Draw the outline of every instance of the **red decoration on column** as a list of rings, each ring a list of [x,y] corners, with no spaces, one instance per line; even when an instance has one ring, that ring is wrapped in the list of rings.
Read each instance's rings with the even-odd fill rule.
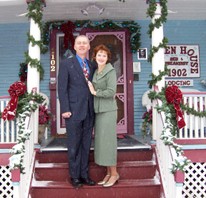
[[[10,101],[9,102],[3,112],[2,117],[5,121],[6,119],[9,120],[13,120],[15,117],[16,111],[18,100],[18,96],[22,95],[24,94],[26,90],[26,86],[25,85],[23,82],[19,82],[17,81],[13,83],[10,87],[8,91],[11,97]]]
[[[182,96],[182,92],[177,88],[179,87],[172,85],[174,86],[169,86],[166,90],[165,96],[168,103],[170,104],[174,104],[174,106],[176,113],[176,117],[179,130],[180,129],[186,125],[180,108],[179,103],[183,101]]]
[[[75,27],[73,23],[70,21],[68,21],[68,22],[61,25],[61,29],[65,35],[64,36],[64,46],[67,50],[69,47],[69,40],[71,41],[72,47],[73,49],[74,44],[74,40],[75,40],[73,36],[73,31]]]

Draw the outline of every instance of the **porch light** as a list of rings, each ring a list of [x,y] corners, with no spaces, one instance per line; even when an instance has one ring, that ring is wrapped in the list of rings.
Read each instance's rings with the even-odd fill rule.
[[[89,3],[88,7],[85,9],[81,10],[82,14],[86,16],[89,14],[88,11],[90,7],[96,8],[98,11],[99,15],[100,15],[104,12],[105,8],[100,8],[94,3]]]

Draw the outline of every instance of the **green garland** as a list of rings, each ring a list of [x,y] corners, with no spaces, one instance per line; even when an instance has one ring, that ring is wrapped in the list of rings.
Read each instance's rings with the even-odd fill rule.
[[[28,10],[30,11],[25,15],[28,17],[28,21],[31,17],[35,22],[37,24],[38,24],[41,32],[43,27],[42,16],[43,16],[42,11],[43,13],[42,4],[42,0],[36,0],[31,2],[31,0],[30,1],[30,2],[28,5],[27,11]],[[25,60],[25,64],[29,64],[30,62],[30,66],[34,68],[37,68],[37,72],[38,70],[40,74],[40,78],[41,80],[43,79],[44,71],[43,67],[40,61],[36,59],[33,59],[29,56],[28,51],[24,53]],[[42,40],[36,41],[32,35],[31,36],[29,30],[27,33],[27,43],[30,43],[31,41],[32,46],[34,46],[36,45],[40,47],[40,51],[41,53],[45,53],[46,51],[46,49],[44,45]]]
[[[119,30],[123,28],[128,28],[131,35],[130,38],[130,43],[131,51],[134,53],[136,53],[140,47],[141,46],[140,37],[141,36],[140,31],[141,28],[136,22],[132,21],[116,22],[116,23],[111,20],[104,20],[100,22],[93,22],[89,20],[78,20],[73,22],[75,27],[75,29],[82,28],[88,28],[105,31],[109,29],[110,30]],[[46,22],[43,27],[42,36],[43,44],[44,46],[48,46],[50,41],[50,36],[49,32],[51,28],[60,29],[61,25],[67,21],[54,21],[52,22]]]
[[[168,38],[164,37],[162,41],[162,43],[160,43],[158,47],[154,46],[150,48],[150,52],[148,58],[148,62],[152,62],[152,58],[153,58],[155,53],[158,52],[159,49],[161,48],[165,48],[166,50],[167,46],[168,41],[169,42]]]
[[[33,95],[32,91],[31,93],[24,92],[26,93],[24,94],[19,96],[17,105],[16,116],[17,117],[21,114],[23,113],[23,108],[25,105],[26,104],[30,102],[28,101],[32,101],[31,100],[35,102],[36,103],[40,104],[45,100],[41,95],[37,94]]]
[[[169,74],[169,68],[168,70],[167,65],[165,65],[165,70],[164,71],[160,71],[159,69],[159,75],[157,75],[157,76],[152,73],[148,76],[151,76],[152,78],[153,79],[148,81],[149,87],[151,90],[152,86],[155,86],[159,80],[160,82],[164,76]]]
[[[25,61],[26,64],[30,63],[30,67],[38,68],[37,69],[37,70],[40,74],[40,79],[43,79],[44,74],[44,70],[41,64],[40,60],[36,59],[32,59],[28,54],[28,50],[27,52],[24,52],[25,58],[26,58]]]
[[[162,22],[163,23],[167,21],[168,10],[167,12],[167,4],[166,6],[167,0],[160,0],[160,4],[162,8],[161,11],[161,16],[159,18],[155,19],[155,23],[150,23],[149,25],[149,29],[147,33],[150,35],[150,39],[152,36],[152,32],[156,26],[156,28],[158,28],[162,26]],[[149,3],[150,4],[148,9],[147,10],[147,17],[153,18],[155,16],[156,6],[157,8],[156,0],[150,0]]]
[[[150,38],[152,37],[152,33],[155,27],[158,28],[162,26],[162,22],[163,23],[167,21],[167,14],[168,16],[167,8],[167,4],[166,6],[167,0],[160,0],[160,4],[162,8],[161,11],[161,16],[159,18],[155,19],[154,23],[151,22],[149,25],[149,30],[146,32],[149,34]],[[162,41],[162,43],[160,43],[158,47],[154,46],[150,48],[150,52],[148,58],[148,62],[152,62],[152,58],[153,58],[155,53],[161,48],[165,48],[167,47],[167,43],[169,42],[168,38],[164,37]],[[149,8],[147,10],[147,17],[153,18],[155,16],[155,12],[157,7],[156,0],[150,0],[149,3]]]

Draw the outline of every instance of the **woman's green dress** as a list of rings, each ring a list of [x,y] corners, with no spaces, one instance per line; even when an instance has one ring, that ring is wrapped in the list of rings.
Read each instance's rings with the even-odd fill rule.
[[[97,70],[95,71],[92,82],[96,91],[96,96],[94,96],[95,123],[94,132],[95,130],[94,151],[95,162],[99,165],[106,166],[116,166],[117,162],[117,134],[116,130],[117,120],[117,105],[114,96],[116,92],[116,73],[114,69],[111,64],[107,64],[101,72],[97,73]]]

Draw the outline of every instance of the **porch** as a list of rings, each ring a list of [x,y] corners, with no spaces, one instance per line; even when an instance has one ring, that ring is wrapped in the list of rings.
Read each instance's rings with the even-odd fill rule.
[[[92,196],[95,194],[105,197],[109,195],[124,197],[148,197],[161,197],[173,198],[197,196],[202,197],[206,197],[205,186],[205,142],[205,118],[200,118],[184,114],[186,125],[182,130],[178,131],[176,142],[182,145],[186,155],[192,162],[186,169],[185,176],[178,171],[176,175],[171,174],[169,169],[174,161],[177,157],[173,147],[165,145],[160,139],[161,133],[165,125],[165,117],[163,113],[159,114],[155,110],[154,115],[155,120],[153,123],[153,133],[152,137],[148,137],[146,144],[141,137],[134,135],[129,137],[129,146],[124,144],[125,139],[119,139],[119,143],[124,143],[122,149],[117,150],[121,157],[118,159],[118,167],[121,171],[121,179],[120,184],[108,190],[97,187],[94,192],[91,188],[84,188],[80,191],[73,190],[68,182],[68,169],[66,153],[66,149],[62,144],[65,140],[49,138],[41,144],[37,144],[38,129],[37,120],[33,113],[25,119],[25,128],[32,131],[29,138],[22,144],[25,148],[25,152],[23,158],[23,164],[25,168],[26,175],[20,174],[20,169],[15,169],[10,175],[8,158],[11,157],[10,151],[17,141],[17,126],[16,121],[7,122],[1,121],[0,147],[1,167],[3,177],[1,183],[0,192],[3,197],[8,197],[13,195],[18,198],[29,197],[37,198],[53,195],[55,198],[69,195],[79,197]],[[120,20],[120,15],[125,16],[124,21],[127,18],[136,20],[146,16],[146,6],[145,2],[129,1],[117,9],[117,5],[115,1],[110,2],[102,1],[110,10],[109,14],[112,19]],[[77,13],[83,5],[77,1],[69,3],[54,5],[55,1],[50,0],[50,8],[55,8],[58,12],[60,19],[68,20],[68,11],[70,20],[75,20],[79,17]],[[193,1],[186,3],[178,2],[179,7],[175,4],[169,4],[179,8],[175,20],[182,20],[188,12],[187,17],[193,19],[200,16],[194,5],[199,5],[202,9],[203,0],[201,4]],[[184,101],[193,108],[203,110],[205,106],[205,93],[198,94],[189,92]],[[39,79],[38,72],[33,72],[29,72],[28,90],[36,86],[39,91],[39,82],[33,83],[33,74],[35,73],[35,79]],[[159,65],[163,66],[163,52],[158,54],[158,61],[153,60],[152,72],[156,73]],[[104,170],[97,167],[92,163],[92,176],[97,181],[97,176],[103,176]],[[137,82],[133,82],[133,73],[132,71],[127,81],[130,91],[136,90],[138,91]],[[45,19],[57,20],[57,13],[45,9]],[[47,80],[50,84],[51,91],[53,89],[56,78],[50,75]],[[151,172],[147,177],[151,182],[144,182],[143,178],[147,172],[142,168],[147,168],[148,166]],[[157,47],[163,38],[156,37],[151,44]],[[93,9],[91,20],[101,20],[103,15],[97,17]],[[148,63],[148,67],[142,67],[147,77],[152,65]],[[146,78],[139,87],[145,86],[148,79]],[[55,177],[57,168],[62,177]],[[30,49],[31,54],[37,55],[38,60],[40,55]],[[128,111],[133,115],[134,105]],[[151,41],[149,41],[143,45],[150,47]],[[21,11],[26,11],[26,5],[21,7]],[[50,94],[50,98],[56,98],[56,94]],[[131,63],[138,60],[134,55]],[[48,70],[53,70],[53,65],[49,65]],[[131,149],[131,143],[138,148]],[[184,7],[185,10],[184,15],[180,14]],[[173,43],[178,42],[174,35]],[[51,170],[53,174],[48,174],[47,169]],[[24,0],[18,0],[22,6]],[[65,4],[70,6],[71,10],[64,6]],[[8,101],[2,98],[4,105]],[[129,150],[129,154],[125,150],[125,145]],[[131,94],[130,103],[134,102]],[[140,123],[132,123],[130,126],[133,126]],[[91,161],[93,162],[92,151],[91,149]],[[193,7],[194,15],[190,12]],[[189,42],[184,39],[184,44]],[[134,118],[128,121],[134,122]],[[135,139],[139,142],[134,144]],[[124,14],[129,12],[130,16]],[[58,178],[61,182],[54,180]],[[36,27],[35,33],[39,29]],[[136,104],[141,104],[138,100]],[[155,188],[155,193],[151,190]],[[141,24],[145,24],[144,20]],[[1,108],[3,112],[3,104]],[[204,11],[199,13],[204,14]],[[51,128],[56,131],[54,127]],[[50,161],[43,161],[46,159]],[[184,38],[188,36],[184,35]],[[136,99],[134,94],[134,100]]]

